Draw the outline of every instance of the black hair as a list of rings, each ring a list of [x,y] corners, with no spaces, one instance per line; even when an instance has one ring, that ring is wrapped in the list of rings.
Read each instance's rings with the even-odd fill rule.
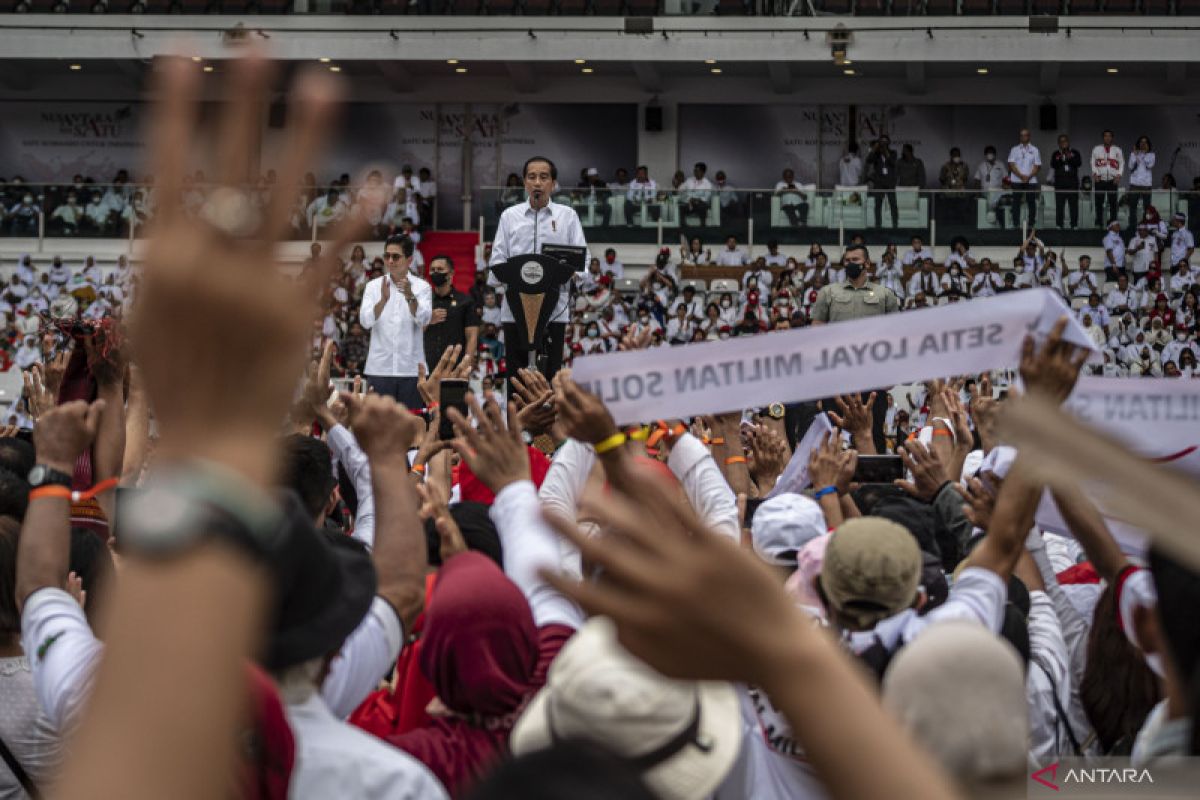
[[[91,530],[73,526],[70,530],[69,571],[73,572],[81,579],[81,587],[87,594],[85,613],[89,621],[97,619],[99,610],[103,608],[110,582],[115,574],[111,552],[101,537]]]
[[[1101,594],[1096,604],[1086,646],[1086,659],[1079,690],[1081,704],[1106,755],[1129,754],[1134,739],[1149,712],[1160,699],[1158,681],[1146,664],[1142,655],[1130,642],[1119,626],[1115,586],[1110,584]]]
[[[28,495],[31,490],[27,481],[9,469],[0,467],[0,515],[12,517],[20,522],[24,519],[28,504]]]
[[[648,173],[648,167],[645,165],[639,165],[635,167],[635,173],[638,171],[642,170],[646,170]]]
[[[399,246],[402,250],[403,254],[407,259],[413,256],[415,245],[411,238],[402,234],[393,234],[386,239],[385,244],[385,251],[388,246]]]
[[[480,503],[462,502],[450,506],[450,514],[457,525],[469,550],[482,553],[503,569],[503,555],[501,543],[497,529],[489,514],[489,506]],[[428,519],[424,525],[428,563],[435,568],[443,564],[440,545],[440,538],[433,519]]]
[[[591,743],[577,740],[557,741],[551,746],[504,761],[466,795],[466,800],[499,800],[518,797],[528,800],[558,800],[565,797],[574,800],[610,800],[617,797],[626,800],[654,800],[655,796],[644,784],[638,770],[631,763]]]
[[[328,446],[320,440],[310,436],[295,434],[284,438],[285,453],[281,485],[297,493],[307,513],[315,520],[326,507],[331,493],[337,482],[333,473],[331,454]]]
[[[605,249],[604,254],[607,255],[611,253],[616,256],[616,251],[614,248],[610,247]]]
[[[34,466],[36,461],[33,445],[26,440],[16,437],[5,437],[0,439],[0,468],[8,469],[20,477],[27,476]]]
[[[18,545],[21,526],[18,521],[10,517],[0,517],[0,634],[19,634],[21,630],[21,616],[17,609],[16,594],[16,569]]]
[[[707,172],[707,164],[704,162],[696,162],[694,165],[694,169],[700,169]]]
[[[442,260],[446,262],[452,272],[455,268],[452,258],[448,255],[444,254],[437,254],[429,262],[430,266],[436,261]]]
[[[990,152],[992,153],[996,153],[996,149],[994,145],[985,145],[984,151],[985,155]]]
[[[549,165],[551,178],[556,180],[558,176],[557,168],[553,161],[547,157],[543,156],[533,156],[525,161],[521,174],[522,180],[527,175],[530,164],[537,162],[543,162]]]
[[[850,253],[854,251],[862,251],[864,256],[868,261],[870,257],[868,249],[865,244],[854,242],[847,246],[843,252],[843,259]]]

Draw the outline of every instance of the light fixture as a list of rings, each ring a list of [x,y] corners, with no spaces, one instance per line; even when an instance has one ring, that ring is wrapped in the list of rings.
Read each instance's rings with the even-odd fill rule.
[[[447,59],[446,63],[450,65],[456,65],[460,62],[459,61],[458,59]]]
[[[192,56],[191,59],[194,62],[199,63],[203,60],[202,57],[198,56]]]
[[[981,67],[976,70],[977,74],[984,75],[988,74],[989,72],[988,68],[984,67]]]
[[[210,65],[207,65],[202,68],[203,72],[207,73],[211,73],[214,71],[214,67]]]
[[[331,62],[331,58],[329,57],[321,57],[317,59],[321,63],[329,63]]]
[[[847,66],[853,64],[852,60],[848,58],[845,58],[842,63]]]
[[[51,9],[53,13],[67,13],[69,9],[69,4],[68,0],[56,0]]]
[[[341,67],[336,65],[329,66],[329,71],[335,73],[340,73],[342,69]]]
[[[1114,67],[1110,67],[1106,70],[1108,74],[1117,74],[1119,70],[1117,70],[1119,69]]]
[[[716,63],[716,59],[705,59],[705,64],[711,65]]]
[[[79,71],[83,68],[80,64],[71,64],[70,66],[69,64],[69,69],[73,71]]]
[[[586,74],[590,74],[594,72],[593,68],[587,67],[585,67],[581,69],[581,73]]]
[[[105,14],[108,10],[108,4],[107,0],[96,0],[92,5],[90,9],[91,13],[96,14]]]
[[[710,69],[710,74],[720,74],[722,73],[722,69],[718,68],[714,68]]]
[[[856,73],[856,71],[852,69],[844,69],[842,74],[849,76],[854,76]]]
[[[463,67],[459,67],[455,69],[455,72],[460,74],[467,73],[467,68]]]
[[[586,59],[576,59],[575,58],[574,63],[579,65],[586,64]]]

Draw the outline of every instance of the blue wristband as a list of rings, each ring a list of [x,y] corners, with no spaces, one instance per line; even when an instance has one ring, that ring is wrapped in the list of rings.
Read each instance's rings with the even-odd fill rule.
[[[836,486],[831,485],[819,490],[814,493],[814,498],[819,500],[820,498],[837,492]]]

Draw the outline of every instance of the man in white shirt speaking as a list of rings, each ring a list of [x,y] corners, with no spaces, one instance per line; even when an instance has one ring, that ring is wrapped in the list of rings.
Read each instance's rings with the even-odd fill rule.
[[[409,268],[414,252],[413,241],[405,236],[392,236],[386,241],[384,254],[385,274],[368,282],[365,288],[360,311],[360,322],[363,328],[370,331],[370,343],[364,373],[368,383],[378,394],[390,396],[411,409],[420,409],[424,404],[417,389],[418,367],[424,360],[423,330],[430,322],[432,311],[432,293],[430,285],[419,277],[410,274]]]
[[[588,247],[577,213],[571,207],[549,201],[557,178],[557,168],[548,157],[534,156],[526,161],[523,172],[527,201],[507,208],[501,215],[493,243],[489,266],[494,267],[520,255],[539,254],[544,243]],[[566,327],[569,320],[570,286],[563,286],[545,332],[546,359],[544,373],[549,380],[561,368]],[[507,377],[511,377],[518,369],[528,365],[528,349],[524,347],[506,298],[501,316],[506,352]],[[504,286],[490,271],[488,281],[493,286]],[[590,252],[585,252],[584,264],[590,263]],[[578,279],[582,279],[584,271],[576,273]]]

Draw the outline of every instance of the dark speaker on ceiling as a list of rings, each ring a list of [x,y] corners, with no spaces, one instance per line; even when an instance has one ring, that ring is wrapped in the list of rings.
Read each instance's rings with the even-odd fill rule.
[[[283,100],[274,102],[269,105],[268,112],[268,127],[274,129],[279,129],[285,127],[287,112],[286,104]]]
[[[624,20],[624,32],[627,34],[652,34],[654,30],[653,23],[653,17],[626,17]]]
[[[1039,109],[1039,129],[1042,131],[1054,131],[1058,129],[1057,116],[1057,107],[1053,104],[1042,104]]]
[[[662,132],[663,128],[663,110],[661,106],[647,106],[645,109],[644,126],[646,132]]]

